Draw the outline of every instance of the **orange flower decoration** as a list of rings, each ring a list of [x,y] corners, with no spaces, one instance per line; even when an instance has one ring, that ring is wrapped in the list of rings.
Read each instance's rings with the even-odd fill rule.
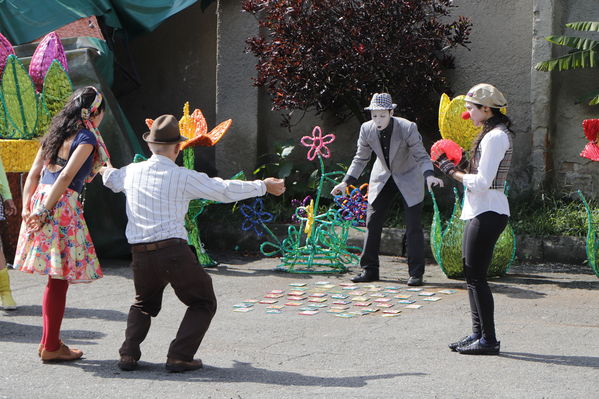
[[[183,108],[183,115],[179,122],[180,134],[189,139],[181,144],[182,150],[189,147],[200,146],[208,147],[213,146],[221,139],[232,124],[232,119],[222,122],[209,132],[207,132],[207,123],[200,109],[196,109],[189,115],[189,104],[187,101]],[[145,119],[146,124],[150,129],[154,121],[152,119]]]

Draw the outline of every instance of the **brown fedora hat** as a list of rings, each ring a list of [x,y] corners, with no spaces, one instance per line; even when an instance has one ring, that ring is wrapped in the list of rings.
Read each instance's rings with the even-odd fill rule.
[[[174,116],[168,114],[166,115],[162,115],[155,119],[150,129],[150,131],[143,134],[143,140],[149,143],[164,144],[172,144],[188,140],[180,134],[178,122]]]

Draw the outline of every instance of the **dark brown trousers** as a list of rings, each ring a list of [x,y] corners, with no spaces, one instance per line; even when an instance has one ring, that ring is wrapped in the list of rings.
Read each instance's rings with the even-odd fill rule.
[[[156,316],[160,312],[164,288],[170,283],[177,297],[188,307],[175,338],[171,343],[167,357],[185,361],[191,361],[198,349],[216,311],[217,303],[211,279],[190,249],[186,241],[179,239],[171,239],[149,244],[132,246],[132,268],[136,295],[135,300],[129,311],[124,341],[119,351],[120,355],[129,355],[138,360],[141,356],[140,345],[144,340],[150,328],[151,318]]]

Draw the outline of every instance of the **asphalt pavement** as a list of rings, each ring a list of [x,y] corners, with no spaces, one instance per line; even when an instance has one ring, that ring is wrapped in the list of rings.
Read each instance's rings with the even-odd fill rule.
[[[0,398],[444,398],[597,398],[599,381],[599,280],[586,265],[572,266],[551,264],[514,266],[506,277],[491,280],[495,301],[497,334],[501,342],[501,356],[465,356],[450,351],[446,344],[470,332],[469,307],[463,281],[447,279],[436,264],[427,265],[423,290],[441,299],[432,303],[416,292],[406,291],[407,268],[404,258],[382,256],[382,280],[371,287],[360,288],[372,308],[378,308],[374,300],[388,297],[394,305],[363,316],[341,317],[329,312],[335,295],[354,294],[342,286],[352,274],[317,275],[276,272],[277,259],[227,254],[214,255],[223,264],[210,270],[220,306],[196,357],[203,359],[205,367],[198,371],[169,374],[164,368],[168,346],[174,336],[185,309],[168,286],[165,292],[162,311],[155,319],[143,347],[139,370],[125,373],[117,368],[118,350],[123,338],[127,315],[134,291],[127,260],[104,260],[105,277],[95,283],[70,286],[61,335],[66,344],[84,350],[84,358],[73,363],[43,364],[36,354],[41,334],[41,300],[46,278],[10,270],[14,296],[19,306],[16,311],[0,311]],[[327,300],[316,315],[300,315],[300,307],[285,306],[288,291],[299,288],[288,284],[296,284],[310,293],[325,292]],[[275,305],[283,305],[282,313],[266,313],[267,304],[253,303],[252,311],[235,311],[242,302],[262,300],[272,290],[285,291]],[[398,293],[411,296],[421,308],[411,309],[394,297]],[[402,310],[397,316],[383,317],[384,309]],[[347,311],[363,310],[352,303]]]

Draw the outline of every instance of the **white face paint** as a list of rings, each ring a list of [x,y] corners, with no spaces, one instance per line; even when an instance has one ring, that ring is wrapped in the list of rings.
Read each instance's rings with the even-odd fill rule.
[[[381,131],[385,129],[389,125],[393,111],[391,110],[372,110],[371,113],[371,120],[375,123],[377,130]]]

